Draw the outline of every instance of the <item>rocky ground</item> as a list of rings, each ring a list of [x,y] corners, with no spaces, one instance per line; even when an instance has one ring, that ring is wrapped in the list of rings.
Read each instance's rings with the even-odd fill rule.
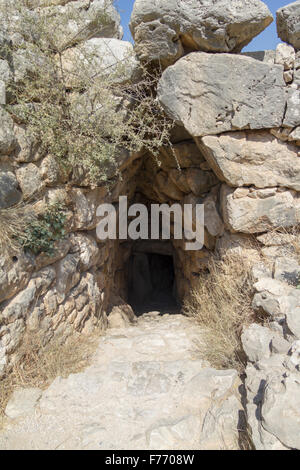
[[[8,423],[0,435],[0,449],[182,449],[234,449],[238,447],[238,435],[237,430],[242,414],[238,391],[240,383],[235,370],[218,371],[210,368],[200,358],[202,330],[192,320],[180,315],[160,315],[157,311],[141,316],[135,325],[118,329],[111,329],[100,339],[98,348],[91,364],[84,372],[71,375],[66,379],[58,377],[47,390],[29,389],[16,392],[7,406]]]

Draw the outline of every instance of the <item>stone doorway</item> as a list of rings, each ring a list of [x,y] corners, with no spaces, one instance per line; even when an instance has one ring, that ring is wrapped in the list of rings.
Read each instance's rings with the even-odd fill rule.
[[[175,272],[171,245],[163,243],[159,250],[159,243],[155,245],[152,241],[143,245],[138,245],[133,251],[129,260],[128,291],[128,296],[129,302],[137,315],[152,311],[159,311],[162,313],[179,313],[179,303],[177,299]]]

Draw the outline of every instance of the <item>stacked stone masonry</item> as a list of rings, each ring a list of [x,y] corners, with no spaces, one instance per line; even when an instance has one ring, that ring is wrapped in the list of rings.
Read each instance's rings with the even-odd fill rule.
[[[158,166],[155,158],[144,150],[134,155],[125,154],[119,166],[122,177],[110,192],[103,186],[88,188],[83,180],[70,187],[67,175],[62,174],[53,156],[40,154],[38,147],[29,138],[25,127],[6,111],[6,89],[11,81],[20,81],[36,64],[43,66],[43,57],[33,57],[29,64],[22,55],[22,48],[15,47],[13,65],[3,57],[0,61],[0,210],[5,210],[23,201],[32,200],[38,208],[60,197],[68,206],[66,237],[56,243],[54,255],[23,253],[11,257],[0,254],[0,378],[18,358],[18,350],[26,334],[41,330],[46,342],[58,336],[66,340],[70,335],[89,334],[99,327],[103,332],[108,326],[107,316],[113,307],[127,302],[127,264],[134,243],[111,240],[102,244],[96,237],[96,208],[103,202],[117,203],[119,195],[127,195],[131,202],[180,203],[205,204],[205,240],[203,249],[195,252],[184,252],[184,241],[172,240],[178,300],[182,301],[191,290],[213,254],[237,253],[253,261],[253,273],[256,280],[253,308],[270,316],[269,328],[253,324],[243,332],[243,346],[248,359],[245,384],[247,417],[256,449],[300,449],[300,290],[299,230],[300,220],[300,0],[280,9],[277,14],[278,34],[283,42],[273,51],[242,53],[242,48],[272,22],[272,15],[265,4],[258,0],[222,0],[214,1],[190,0],[160,0],[156,2],[136,0],[130,24],[136,46],[123,41],[119,15],[109,1],[109,20],[104,30],[95,28],[94,20],[104,4],[104,0],[84,1],[32,1],[31,14],[66,14],[67,9],[79,9],[77,29],[80,33],[83,24],[85,33],[79,36],[79,44],[71,44],[64,58],[72,87],[72,70],[68,69],[69,58],[80,56],[80,46],[96,50],[93,67],[100,70],[126,62],[124,82],[139,79],[139,61],[161,65],[162,73],[158,86],[158,98],[167,116],[174,120],[172,147],[161,147]],[[68,31],[62,31],[62,40],[68,36]]]

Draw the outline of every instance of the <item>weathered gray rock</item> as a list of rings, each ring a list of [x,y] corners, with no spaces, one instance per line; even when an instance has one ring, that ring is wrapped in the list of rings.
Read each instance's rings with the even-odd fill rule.
[[[271,342],[274,336],[274,333],[270,329],[257,324],[253,324],[248,327],[244,328],[241,338],[244,350],[248,358],[252,362],[256,362],[264,358],[269,358],[271,353],[270,348]]]
[[[236,187],[254,185],[258,188],[264,188],[278,186],[282,186],[300,191],[300,160],[298,156],[298,147],[278,140],[266,131],[264,132],[240,132],[228,133],[218,136],[206,136],[198,140],[198,144],[200,149],[206,158],[209,164],[220,180],[224,181],[230,185]]]
[[[26,316],[29,312],[34,302],[38,297],[40,295],[44,294],[50,286],[54,280],[56,275],[55,269],[51,267],[47,267],[36,273],[34,275],[25,289],[17,294],[7,305],[2,312],[2,316],[8,323],[12,323],[19,319],[26,318]]]
[[[5,105],[7,96],[6,91],[7,84],[10,79],[12,75],[11,70],[7,61],[7,60],[0,59],[0,105]],[[0,42],[1,44],[1,40],[0,38]]]
[[[6,60],[1,59],[0,62],[0,79],[5,83],[7,83],[10,79],[12,75],[11,70],[9,66],[8,61]]]
[[[265,418],[263,406],[266,401],[269,407],[271,402],[268,403],[267,392],[270,383],[279,380],[283,380],[287,371],[284,366],[284,362],[287,356],[277,354],[252,365],[248,364],[246,370],[246,381],[245,381],[247,396],[247,407],[248,423],[251,429],[251,437],[257,451],[258,450],[287,450],[286,443],[278,439],[278,435],[272,433],[267,430],[270,424],[265,426]],[[290,414],[293,408],[293,404],[294,400],[290,397],[291,401],[282,407],[283,402],[279,408],[274,409],[274,413],[277,413],[277,419],[284,421],[284,428],[287,429]],[[268,408],[265,408],[266,412],[267,421],[268,423]]]
[[[6,104],[6,86],[4,81],[2,80],[0,80],[0,105]]]
[[[300,84],[300,51],[298,51],[297,53],[296,51],[296,56],[294,72],[294,84],[298,86],[299,88]]]
[[[93,38],[83,43],[74,48],[67,49],[63,55],[63,65],[66,83],[68,87],[73,87],[90,77],[91,83],[99,77],[106,77],[111,83],[124,83],[137,80],[140,71],[139,64],[137,60],[131,43],[113,38]]]
[[[0,449],[56,448],[61,449],[172,449],[238,449],[238,431],[241,427],[243,411],[239,396],[240,379],[236,370],[214,370],[201,360],[195,342],[203,333],[200,327],[193,320],[180,315],[169,315],[159,316],[157,311],[138,319],[137,324],[110,330],[98,340],[98,345],[90,366],[78,374],[72,374],[66,378],[58,377],[43,393],[35,407],[31,412],[16,422],[10,422],[0,434]]]
[[[32,256],[25,254],[20,253],[13,259],[4,258],[2,255],[0,258],[0,303],[10,298],[24,288],[29,281],[29,280],[34,268],[34,261]]]
[[[272,65],[275,63],[276,51],[272,50],[262,50],[264,51],[259,51],[243,52],[242,55],[248,56],[260,61],[268,63]]]
[[[294,75],[294,71],[292,70],[286,70],[288,71],[284,71],[283,75],[285,83],[287,84],[291,84],[293,81]]]
[[[13,129],[13,121],[8,113],[0,105],[0,120],[1,124],[0,129],[0,154],[9,154],[13,151],[16,146],[16,140]]]
[[[283,377],[279,375],[269,379],[265,387],[264,395],[261,412],[262,414],[262,424],[265,430],[277,437],[280,442],[290,449],[300,449],[300,373],[296,374],[291,374],[287,377]]]
[[[114,7],[112,0],[94,0],[90,2],[86,0],[70,1],[65,5],[52,6],[38,10],[38,13],[44,17],[48,17],[50,22],[55,26],[52,39],[57,46],[62,49],[92,38],[108,38],[115,37],[121,40],[123,32],[120,26],[120,16]]]
[[[279,43],[276,49],[276,53],[275,62],[276,64],[283,65],[285,71],[286,70],[290,70],[294,68],[296,56],[295,49],[291,46],[285,43]]]
[[[54,5],[65,5],[71,1],[74,1],[72,0],[29,0],[27,3],[29,6],[34,8],[41,7],[48,7]]]
[[[300,340],[296,340],[298,341],[294,341],[288,352],[290,361],[297,370],[300,371]]]
[[[295,226],[299,223],[300,213],[300,200],[298,196],[291,191],[287,191],[277,192],[275,188],[256,190],[252,190],[242,197],[236,196],[235,191],[240,192],[223,184],[221,192],[221,202],[224,221],[229,230],[233,232],[252,233],[259,233],[271,230],[277,227],[290,227]]]
[[[272,22],[272,15],[264,3],[256,0],[244,2],[237,0],[218,0],[214,1],[194,0],[160,0],[152,3],[146,0],[136,0],[131,18],[130,27],[135,40],[137,53],[143,60],[158,61],[164,66],[170,65],[183,55],[184,50],[198,50],[210,52],[238,52]]]
[[[266,313],[274,320],[280,322],[284,321],[287,309],[288,309],[288,300],[286,295],[287,291],[287,286],[284,284],[279,282],[272,279],[260,279],[255,286],[257,292],[254,296],[252,306],[255,311],[262,311]]]
[[[4,357],[5,366],[7,361],[7,355],[10,355],[15,352],[20,345],[24,336],[25,328],[25,321],[21,318],[16,320],[12,323],[8,324],[1,328],[0,351],[1,351],[0,356]]]
[[[54,242],[53,250],[53,254],[48,254],[44,252],[40,253],[35,259],[35,265],[37,270],[40,270],[42,268],[55,263],[57,261],[65,257],[69,251],[71,244],[69,238],[64,238],[66,239],[61,239]]]
[[[296,338],[300,338],[300,290],[287,284],[287,283],[274,279],[269,279],[262,279],[254,285],[257,292],[254,297],[253,302],[253,307],[256,311],[261,309],[276,320],[281,323],[284,321],[289,330]]]
[[[58,263],[57,270],[57,277],[56,288],[59,294],[64,298],[67,294],[71,288],[72,288],[79,282],[80,278],[80,273],[78,269],[79,261],[79,254],[69,254]]]
[[[134,313],[130,305],[126,304],[123,301],[121,304],[114,307],[113,308],[108,317],[108,323],[110,328],[125,328],[130,326],[135,323],[136,323],[136,318]]]
[[[209,234],[214,237],[219,237],[223,235],[224,229],[224,224],[222,219],[219,213],[218,206],[218,195],[217,191],[211,191],[205,198],[203,201],[205,218],[205,226]]]
[[[184,141],[173,144],[173,148],[169,147],[161,147],[160,152],[159,158],[163,169],[178,168],[178,166],[182,169],[193,167],[201,167],[205,160],[199,149],[197,147],[194,141],[182,139]]]
[[[70,238],[70,242],[71,246],[70,253],[79,255],[79,263],[78,267],[81,271],[85,271],[96,265],[99,261],[100,251],[95,240],[92,236],[86,234],[80,233],[71,234]]]
[[[288,139],[288,140],[292,141],[296,141],[298,146],[299,146],[300,140],[300,126],[298,126],[289,134]]]
[[[278,334],[274,335],[274,336],[271,341],[270,347],[272,354],[282,354],[287,355],[291,348],[291,343],[284,339],[284,338],[280,333],[278,330]]]
[[[294,234],[283,233],[277,232],[279,233],[273,233],[269,232],[258,236],[257,240],[265,246],[269,247],[272,246],[277,246],[292,245],[298,243],[298,239],[300,243],[300,235]]]
[[[185,171],[186,179],[188,186],[194,195],[198,196],[202,195],[210,190],[214,186],[218,184],[218,180],[213,172],[208,171],[204,171],[200,169],[196,168],[192,168]]]
[[[18,124],[14,124],[14,133],[16,137],[17,143],[14,154],[14,157],[18,163],[28,163],[33,161],[37,161],[41,157],[37,143],[26,129],[25,125]]]
[[[296,287],[300,284],[300,266],[297,259],[287,256],[283,257],[277,257],[275,261],[274,268],[274,278],[278,280],[284,281],[293,286]]]
[[[67,173],[59,164],[56,158],[48,154],[48,156],[44,158],[39,169],[40,170],[40,174],[46,186],[53,186],[57,185],[61,182],[67,182]]]
[[[287,101],[287,107],[285,117],[283,123],[283,125],[289,128],[292,128],[300,125],[300,90],[299,90],[291,88],[288,90]]]
[[[280,38],[284,41],[288,43],[293,45],[296,49],[300,49],[300,4],[299,0],[282,7],[276,12],[277,18],[277,31]]]
[[[299,289],[294,289],[293,293],[294,294],[290,296],[289,301],[289,307],[286,313],[286,322],[289,329],[296,338],[300,339],[300,309],[299,304],[300,306],[300,293]]]
[[[24,198],[28,198],[38,193],[42,190],[44,186],[39,169],[35,164],[30,163],[19,168],[16,172],[16,176],[23,194]]]
[[[104,200],[106,193],[106,188],[100,187],[94,190],[90,190],[86,191],[75,187],[72,191],[71,196],[74,206],[74,213],[73,230],[90,230],[96,227],[98,220],[96,216],[96,211],[98,206]]]
[[[12,172],[4,172],[0,171],[0,209],[6,208],[12,206],[20,201],[22,197],[21,193],[18,189],[18,182],[15,176]]]
[[[42,53],[40,48],[26,42],[26,47],[22,47],[12,52],[12,57],[11,59],[13,71],[13,78],[16,83],[20,83],[26,79],[30,79],[40,68],[44,69],[46,76],[47,69],[50,65],[46,56]]]
[[[230,54],[208,54],[200,52],[190,54],[180,60],[164,72],[158,86],[158,97],[168,115],[179,124],[184,126],[191,135],[198,137],[241,129],[257,129],[279,127],[282,123],[286,101],[282,66],[270,65],[242,55],[237,56]]]

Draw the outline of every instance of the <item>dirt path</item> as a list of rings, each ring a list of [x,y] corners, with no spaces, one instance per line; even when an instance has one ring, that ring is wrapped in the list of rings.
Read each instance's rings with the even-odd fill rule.
[[[236,371],[217,371],[208,367],[199,357],[202,331],[192,320],[180,315],[158,315],[153,313],[141,316],[135,326],[122,329],[112,329],[101,339],[91,366],[81,373],[70,375],[67,379],[57,378],[45,392],[34,389],[24,391],[9,405],[10,415],[16,416],[0,435],[0,449],[182,449],[237,448],[237,431],[240,407],[237,391],[239,383]]]

